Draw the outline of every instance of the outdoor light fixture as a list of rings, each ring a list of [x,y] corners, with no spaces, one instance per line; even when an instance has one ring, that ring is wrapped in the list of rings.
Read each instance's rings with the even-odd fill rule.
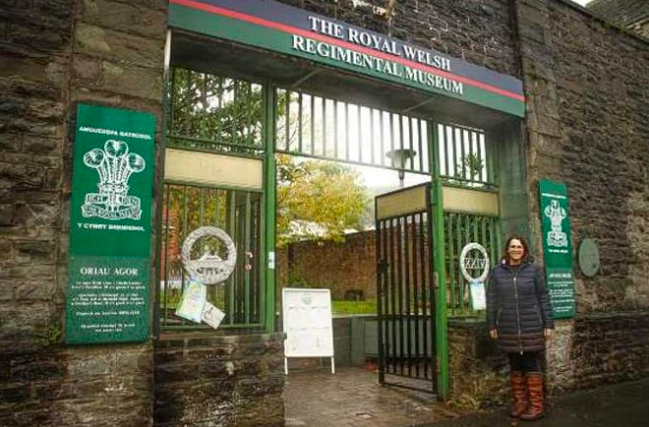
[[[398,169],[399,183],[399,187],[402,188],[404,187],[405,167],[407,161],[413,158],[417,155],[416,151],[409,149],[400,149],[402,148],[388,151],[386,155],[391,161],[391,166]]]

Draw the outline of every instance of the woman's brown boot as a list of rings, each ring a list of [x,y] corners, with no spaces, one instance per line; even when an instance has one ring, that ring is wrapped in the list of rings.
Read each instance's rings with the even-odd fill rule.
[[[510,377],[512,400],[512,406],[510,416],[516,418],[520,417],[527,409],[527,394],[526,379],[521,371],[512,371]]]
[[[529,421],[538,420],[544,416],[543,384],[543,378],[541,373],[535,372],[526,373],[526,380],[529,399],[529,404],[527,409],[524,413],[520,415],[520,419]]]

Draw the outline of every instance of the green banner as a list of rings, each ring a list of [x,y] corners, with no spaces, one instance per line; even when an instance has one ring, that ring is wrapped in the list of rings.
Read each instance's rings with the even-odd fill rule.
[[[68,284],[66,296],[66,342],[72,344],[144,341],[148,338],[150,269],[151,212],[153,181],[155,117],[151,114],[104,107],[79,104],[77,113],[70,221],[70,245],[68,259]]]
[[[432,74],[422,69],[423,64],[413,60],[406,60],[406,53],[383,55],[387,52],[370,53],[360,45],[353,46],[335,37],[325,37],[329,42],[323,42],[322,34],[307,30],[294,23],[277,22],[277,20],[292,21],[295,14],[300,22],[309,22],[309,18],[327,21],[327,18],[300,9],[265,1],[241,3],[241,7],[248,7],[247,14],[231,10],[227,4],[237,4],[237,1],[194,0],[172,0],[169,5],[169,26],[228,40],[314,61],[333,67],[345,69],[382,80],[402,84],[422,90],[477,104],[520,117],[524,117],[525,105],[521,86],[513,92],[479,80],[471,84],[462,82],[474,81],[473,76],[489,72],[485,69],[471,66],[471,72],[457,76],[445,71],[444,76]],[[276,10],[271,14],[266,14],[262,11],[269,6]],[[388,47],[397,39],[385,39]],[[511,79],[500,74],[496,80]],[[364,34],[365,29],[357,28]]]
[[[546,278],[554,318],[572,318],[575,314],[575,302],[574,279],[572,264],[572,249],[568,202],[567,189],[564,184],[551,181],[539,181],[540,208],[542,224],[543,242]]]

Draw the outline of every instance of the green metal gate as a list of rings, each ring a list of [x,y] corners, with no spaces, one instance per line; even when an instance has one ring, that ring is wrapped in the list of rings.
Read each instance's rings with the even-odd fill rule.
[[[432,258],[433,251],[432,216],[430,198],[430,185],[425,184],[378,196],[375,200],[376,208],[377,299],[379,366],[379,383],[428,392],[436,392],[435,297]]]
[[[173,316],[189,278],[183,270],[180,254],[182,243],[191,231],[204,226],[213,226],[222,229],[233,239],[237,252],[237,263],[231,276],[221,285],[208,286],[207,301],[226,313],[222,327],[261,327],[263,318],[263,292],[260,260],[262,251],[263,217],[262,194],[258,192],[224,189],[166,182],[164,186],[164,198],[161,263],[160,320],[162,329],[203,327]]]
[[[469,283],[460,272],[460,254],[464,246],[470,243],[478,243],[484,247],[490,256],[490,262],[493,267],[498,260],[500,244],[500,226],[498,217],[460,212],[444,212],[445,240],[445,260],[447,275],[447,311],[450,316],[476,315],[472,310],[469,297]]]

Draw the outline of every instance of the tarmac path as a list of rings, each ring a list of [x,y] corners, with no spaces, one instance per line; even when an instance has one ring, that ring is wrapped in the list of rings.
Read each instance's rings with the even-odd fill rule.
[[[535,422],[518,421],[511,418],[502,410],[486,414],[474,414],[461,417],[454,420],[443,421],[425,425],[425,427],[496,427],[505,426],[564,427],[649,427],[649,378],[602,387],[592,390],[580,391],[550,399],[547,417]]]

